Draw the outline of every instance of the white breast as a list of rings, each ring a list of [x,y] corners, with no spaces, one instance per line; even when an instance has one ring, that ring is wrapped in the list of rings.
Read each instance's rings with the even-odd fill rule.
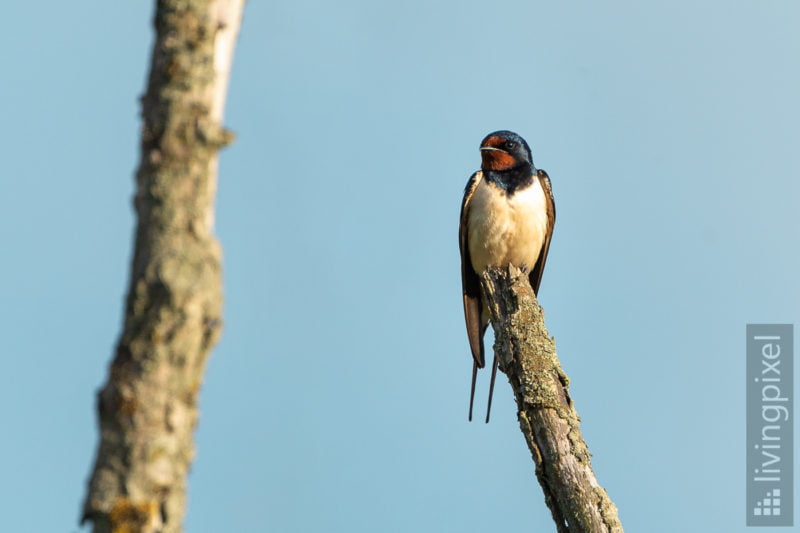
[[[537,178],[527,189],[516,191],[510,198],[500,188],[484,179],[479,183],[470,201],[470,208],[468,222],[468,244],[473,268],[480,273],[488,267],[502,267],[512,264],[520,268],[532,269],[537,260],[544,241],[547,229],[547,215],[545,194]]]

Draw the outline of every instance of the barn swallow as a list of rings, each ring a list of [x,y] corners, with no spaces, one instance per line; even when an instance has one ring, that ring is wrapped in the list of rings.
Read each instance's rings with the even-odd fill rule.
[[[481,291],[480,274],[488,268],[506,267],[511,264],[529,273],[530,284],[537,295],[545,265],[555,221],[555,207],[549,176],[545,171],[534,167],[530,148],[524,139],[515,133],[503,130],[491,133],[484,138],[480,146],[482,168],[471,176],[466,186],[461,207],[459,234],[459,244],[461,256],[463,301],[468,338],[473,358],[473,367],[469,411],[469,421],[472,416],[477,370],[485,366],[483,337],[490,320],[488,310]],[[493,362],[486,419],[488,424],[498,360],[495,354]]]

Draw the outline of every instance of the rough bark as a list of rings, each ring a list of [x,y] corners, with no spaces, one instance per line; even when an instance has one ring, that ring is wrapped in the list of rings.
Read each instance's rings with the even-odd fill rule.
[[[569,381],[558,361],[554,343],[545,326],[543,313],[526,276],[513,266],[508,269],[490,270],[482,275],[482,285],[489,307],[496,340],[494,349],[499,361],[499,368],[507,375],[516,399],[520,426],[536,465],[536,473],[559,533],[623,532],[616,507],[596,479],[590,463],[590,454],[579,429],[580,420],[568,392]]]
[[[220,126],[234,47],[239,28],[244,0],[158,0],[154,22],[156,34],[147,89],[142,101],[141,157],[136,177],[137,231],[124,324],[106,383],[98,394],[100,441],[83,511],[83,521],[91,521],[94,533],[151,532],[173,533],[181,531],[186,499],[186,477],[194,454],[192,436],[198,418],[197,399],[207,357],[221,330],[221,251],[212,229],[218,150],[231,141],[232,135]]]

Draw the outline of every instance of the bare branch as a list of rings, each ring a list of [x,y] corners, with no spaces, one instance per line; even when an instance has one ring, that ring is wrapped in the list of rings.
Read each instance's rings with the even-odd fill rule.
[[[568,380],[558,361],[554,341],[546,330],[543,312],[536,299],[527,277],[512,265],[508,270],[489,270],[482,275],[482,285],[489,307],[496,339],[494,347],[502,371],[507,375],[517,401],[520,426],[536,465],[536,473],[559,533],[602,533],[623,531],[615,506],[596,479],[590,463],[590,454],[579,429],[580,420],[568,392]]]
[[[142,100],[143,125],[135,204],[138,222],[124,326],[106,383],[98,395],[100,443],[84,507],[83,521],[92,521],[94,533],[127,532],[180,532],[185,511],[186,477],[194,453],[192,435],[198,418],[197,399],[206,360],[221,331],[221,251],[212,231],[218,150],[233,138],[220,126],[233,51],[243,8],[243,0],[158,0],[155,18],[156,35],[147,90]]]

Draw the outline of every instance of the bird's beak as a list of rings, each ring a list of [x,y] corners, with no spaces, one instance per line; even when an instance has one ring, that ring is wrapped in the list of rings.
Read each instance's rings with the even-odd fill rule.
[[[506,153],[504,150],[495,147],[489,146],[481,146],[480,149],[480,151],[498,151]]]

